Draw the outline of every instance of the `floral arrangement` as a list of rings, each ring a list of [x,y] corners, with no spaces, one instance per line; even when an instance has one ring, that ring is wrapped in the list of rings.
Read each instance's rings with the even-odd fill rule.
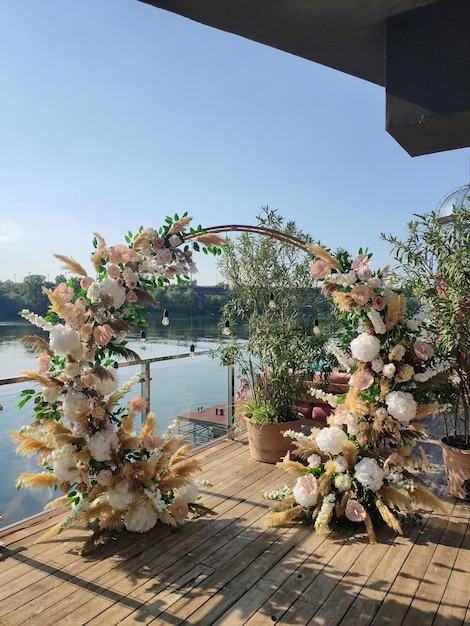
[[[325,393],[321,388],[309,390],[312,395],[329,403],[334,408],[323,429],[313,428],[310,435],[286,430],[285,435],[295,439],[297,461],[287,456],[281,465],[296,475],[294,487],[264,495],[277,503],[277,510],[269,515],[268,524],[275,526],[298,520],[312,524],[317,531],[327,530],[330,524],[345,519],[364,523],[370,541],[375,542],[374,525],[380,520],[401,534],[403,522],[420,518],[412,510],[417,505],[432,508],[442,508],[441,502],[428,490],[418,475],[427,469],[427,458],[421,448],[421,455],[411,454],[417,440],[427,438],[419,419],[439,411],[436,392],[447,379],[448,364],[439,361],[424,328],[422,315],[407,305],[404,294],[394,288],[388,277],[388,268],[373,273],[370,267],[371,254],[362,252],[353,260],[344,250],[334,256],[320,246],[309,246],[316,259],[311,268],[312,278],[322,285],[322,293],[333,301],[344,328],[343,335],[329,346],[341,369],[350,373],[347,393],[339,395]]]
[[[199,460],[192,456],[192,446],[185,445],[183,437],[176,436],[172,426],[163,437],[156,436],[156,422],[144,399],[137,395],[123,406],[120,402],[141,379],[140,373],[119,389],[116,358],[139,359],[138,355],[127,348],[126,336],[136,324],[142,324],[144,304],[158,305],[152,294],[175,277],[181,282],[197,270],[192,258],[192,248],[199,251],[202,242],[204,251],[219,255],[222,239],[201,229],[186,231],[191,217],[166,218],[166,224],[158,230],[141,228],[135,236],[128,232],[126,243],[108,247],[101,236],[95,235],[92,261],[96,275],[92,278],[83,267],[72,258],[56,255],[63,263],[63,268],[81,278],[45,290],[50,302],[49,311],[44,317],[23,310],[21,316],[48,333],[48,340],[38,336],[25,336],[23,343],[38,353],[38,370],[23,373],[41,389],[27,389],[22,392],[20,407],[33,400],[34,422],[11,435],[19,444],[17,453],[37,457],[42,473],[24,473],[19,477],[18,487],[54,487],[63,494],[47,505],[48,509],[70,504],[71,514],[47,534],[44,539],[60,532],[69,525],[90,524],[95,530],[92,541],[111,529],[121,529],[141,533],[152,529],[159,521],[172,526],[182,523],[190,512],[197,512],[204,509],[198,502],[198,488],[192,476],[199,468]],[[146,411],[146,420],[138,434],[135,428],[135,416]]]

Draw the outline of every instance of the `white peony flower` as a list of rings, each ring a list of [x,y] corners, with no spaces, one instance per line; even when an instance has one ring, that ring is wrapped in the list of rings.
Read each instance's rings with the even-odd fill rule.
[[[385,476],[385,472],[378,464],[374,458],[364,457],[355,467],[355,479],[363,486],[375,492],[381,488]]]
[[[348,439],[346,433],[340,428],[336,426],[330,426],[320,430],[315,439],[315,441],[320,450],[332,455],[336,455],[342,452],[344,442]]]
[[[90,436],[89,443],[89,450],[93,459],[100,462],[111,460],[113,453],[119,446],[119,439],[117,433],[110,424],[110,427],[102,430],[98,430],[97,432]]]
[[[65,356],[69,355],[75,359],[80,359],[82,355],[82,350],[80,336],[78,332],[72,328],[61,324],[58,324],[50,330],[50,339],[49,341],[51,349],[57,354],[61,356]]]
[[[133,489],[133,484],[131,479],[126,478],[119,482],[107,491],[109,505],[118,510],[126,510],[133,502],[135,497],[135,493]]]
[[[126,300],[126,290],[123,286],[119,285],[117,281],[113,279],[109,278],[99,283],[99,292],[101,296],[109,296],[112,301],[112,305],[115,310],[120,308]]]
[[[129,532],[143,533],[148,531],[155,526],[158,520],[158,515],[156,510],[151,501],[147,499],[144,501],[140,501],[136,504],[131,505],[124,515],[123,518],[124,524]]]
[[[58,399],[60,395],[61,391],[59,388],[53,387],[45,387],[42,391],[42,396],[45,402],[52,404],[54,404]]]
[[[402,423],[407,424],[415,417],[417,406],[412,394],[407,392],[395,391],[391,391],[385,397],[385,402],[387,405],[388,413],[394,418],[398,420]]]
[[[199,493],[198,486],[194,481],[190,480],[185,486],[175,490],[175,497],[181,498],[187,502],[192,503],[196,503]]]
[[[371,362],[378,357],[380,349],[380,341],[376,336],[366,333],[362,333],[352,340],[350,345],[353,358],[357,359],[364,362]]]
[[[79,414],[86,410],[88,398],[84,393],[71,389],[65,395],[64,399],[62,403],[62,410],[64,418],[71,422],[75,422],[77,418],[77,414]]]
[[[67,445],[60,448],[60,455],[56,456],[53,465],[53,470],[55,475],[59,481],[72,483],[79,478],[79,469],[75,458],[73,449],[71,445]]]

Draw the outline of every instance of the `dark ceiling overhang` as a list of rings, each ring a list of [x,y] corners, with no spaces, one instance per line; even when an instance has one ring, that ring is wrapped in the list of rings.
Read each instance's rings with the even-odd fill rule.
[[[413,156],[470,146],[470,0],[139,0],[155,7],[170,11],[196,21],[264,44],[385,87],[386,91],[386,129],[407,152]]]

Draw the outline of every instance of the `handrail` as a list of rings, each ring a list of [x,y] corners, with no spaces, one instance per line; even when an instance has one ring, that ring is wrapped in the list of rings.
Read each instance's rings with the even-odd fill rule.
[[[150,368],[151,364],[166,361],[210,354],[213,350],[202,350],[200,351],[146,358],[139,358],[132,360],[117,363],[118,368],[141,365],[143,373],[141,384],[141,395],[146,400],[147,406],[146,410],[141,413],[141,422],[143,423],[147,414],[151,409],[151,382]],[[229,377],[228,379],[227,402],[227,435],[231,437],[234,412],[234,381],[233,366],[228,368]],[[31,382],[31,379],[25,376],[12,377],[0,379],[0,387],[6,385],[11,384]],[[0,411],[4,409],[0,404]]]
[[[118,362],[118,368],[133,366],[141,364],[150,364],[156,362],[182,358],[185,358],[196,355],[205,355],[210,353],[210,350],[203,350],[193,353],[186,353],[157,357],[153,357],[145,359],[140,358],[132,361]],[[28,377],[22,376],[6,378],[0,379],[0,386],[4,385],[31,381]]]

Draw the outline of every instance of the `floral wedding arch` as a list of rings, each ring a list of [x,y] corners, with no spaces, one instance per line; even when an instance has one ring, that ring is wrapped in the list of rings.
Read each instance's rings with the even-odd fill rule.
[[[139,435],[133,425],[137,413],[147,410],[144,398],[135,395],[124,408],[119,402],[140,379],[140,374],[118,389],[117,358],[139,358],[126,346],[126,335],[141,322],[143,304],[156,304],[154,294],[173,278],[183,281],[196,271],[192,250],[219,255],[226,241],[220,235],[227,232],[250,232],[291,244],[318,258],[312,269],[312,277],[325,282],[324,292],[345,313],[350,329],[346,342],[350,354],[343,353],[339,346],[331,346],[341,364],[353,373],[348,395],[330,400],[337,406],[326,429],[298,439],[298,453],[304,462],[285,460],[285,466],[299,475],[294,489],[283,493],[282,512],[273,514],[269,523],[274,525],[307,518],[320,531],[333,519],[344,517],[364,521],[373,540],[372,518],[379,516],[395,530],[401,530],[397,515],[418,503],[436,507],[440,504],[411,473],[408,452],[423,430],[410,424],[414,419],[437,408],[426,403],[421,409],[418,402],[431,396],[425,391],[440,379],[419,324],[411,325],[402,294],[394,293],[381,274],[373,275],[368,269],[369,255],[361,255],[351,264],[343,254],[342,263],[323,249],[292,236],[261,226],[230,225],[190,229],[191,218],[186,215],[167,219],[160,229],[147,228],[126,236],[126,243],[109,247],[101,236],[95,235],[92,258],[94,278],[72,258],[56,255],[66,270],[80,277],[80,290],[63,282],[53,290],[45,289],[51,305],[45,317],[23,310],[22,316],[49,334],[49,341],[36,336],[24,337],[23,343],[38,353],[38,370],[23,373],[41,388],[23,390],[21,406],[32,400],[35,420],[12,435],[21,454],[37,457],[42,473],[22,473],[18,486],[56,488],[63,494],[47,505],[48,510],[69,504],[71,513],[42,539],[46,539],[71,525],[91,524],[95,530],[91,542],[110,530],[125,528],[132,532],[147,532],[159,522],[172,526],[181,525],[189,513],[202,511],[194,478],[200,462],[189,445],[170,428],[162,437],[157,436],[155,416],[149,411]]]

